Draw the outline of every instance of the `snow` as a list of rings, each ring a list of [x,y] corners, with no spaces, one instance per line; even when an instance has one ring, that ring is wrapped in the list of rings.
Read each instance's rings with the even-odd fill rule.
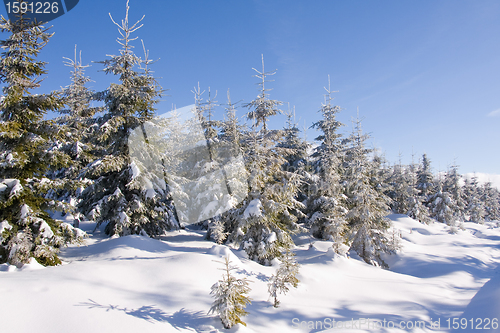
[[[262,215],[261,211],[262,205],[261,201],[258,199],[253,199],[249,204],[245,210],[243,214],[245,219],[247,219],[251,217],[252,216],[258,217]]]
[[[76,228],[72,225],[69,223],[63,222],[65,223],[61,223],[61,227],[66,229],[73,233],[76,238],[83,238],[87,237],[87,233],[77,227]]]
[[[464,178],[470,179],[473,177],[477,177],[479,184],[483,184],[487,182],[491,182],[493,187],[495,187],[500,190],[500,174],[496,174],[478,173],[466,173],[465,175],[464,173]]]
[[[29,215],[31,210],[29,206],[25,204],[24,203],[21,207],[20,214],[20,220],[25,220],[28,215]]]
[[[9,221],[2,221],[4,222],[0,222],[0,242],[1,244],[3,240],[2,235],[2,233],[5,231],[13,229],[12,228],[12,226],[7,222]]]
[[[119,222],[123,225],[127,225],[129,223],[129,219],[128,215],[124,212],[120,212],[119,215]]]
[[[3,232],[3,231],[7,230],[11,230],[12,228],[12,226],[7,222],[9,221],[2,221],[4,222],[0,222],[0,236]]]
[[[272,243],[276,241],[277,239],[276,233],[274,232],[273,232],[268,236],[267,241],[267,243]]]
[[[16,269],[19,271],[32,271],[45,269],[45,267],[37,262],[35,258],[31,258],[29,263],[24,265],[20,268]],[[10,271],[14,271],[16,270],[12,270]]]
[[[6,179],[2,181],[4,182],[3,183],[10,187],[12,187],[10,194],[10,198],[11,197],[18,195],[23,189],[23,188],[19,180],[17,179]]]
[[[500,230],[495,223],[464,223],[465,230],[453,235],[448,233],[449,227],[442,223],[422,224],[403,215],[390,215],[394,227],[402,236],[403,251],[396,255],[384,257],[391,269],[385,270],[366,264],[356,256],[340,256],[332,253],[332,241],[313,240],[308,234],[294,235],[296,258],[300,265],[299,285],[280,297],[281,307],[273,308],[267,292],[268,279],[276,272],[276,267],[260,265],[248,259],[243,251],[205,240],[205,231],[190,226],[184,230],[172,231],[157,239],[140,236],[103,238],[99,230],[87,240],[87,246],[72,246],[61,251],[62,266],[44,268],[34,261],[20,269],[7,265],[0,265],[0,311],[3,319],[0,331],[21,333],[96,332],[263,332],[449,332],[446,320],[456,318],[500,318]],[[221,260],[227,255],[236,267],[234,275],[239,278],[247,277],[250,281],[252,303],[247,306],[248,316],[242,318],[248,326],[238,325],[226,331],[217,316],[207,314],[213,301],[209,288],[223,276]],[[418,329],[398,328],[399,324],[412,325],[421,320],[428,326]],[[376,322],[383,321],[395,323],[397,327],[377,329]],[[355,323],[355,329],[327,329],[332,324],[349,326]],[[94,225],[83,221],[81,225],[85,231],[93,230]],[[430,328],[430,323],[439,322],[440,328]]]
[[[152,188],[148,188],[145,193],[145,198],[148,199],[154,198],[156,194],[156,191]]]
[[[46,222],[42,220],[40,223],[40,234],[43,238],[50,239],[54,236],[54,234],[50,227]]]
[[[471,300],[461,317],[463,318],[476,320],[476,318],[498,318],[500,311],[500,269],[497,269],[494,276],[481,288]],[[500,330],[496,330],[496,332],[500,332]]]
[[[139,168],[135,162],[136,161],[132,161],[130,165],[131,170],[132,174],[132,179],[136,179],[140,174],[141,173]]]
[[[200,214],[199,220],[203,220],[203,217],[207,217],[209,218],[215,216],[213,213],[216,211],[219,206],[219,201],[217,200],[213,200],[215,201],[212,201],[205,206]]]

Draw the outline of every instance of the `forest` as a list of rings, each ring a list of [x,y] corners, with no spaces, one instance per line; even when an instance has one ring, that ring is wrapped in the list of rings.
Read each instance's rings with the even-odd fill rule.
[[[119,22],[118,53],[98,62],[115,82],[102,92],[88,89],[89,78],[75,48],[75,58],[65,60],[70,69],[70,84],[61,90],[38,95],[47,64],[36,58],[53,34],[40,23],[21,17],[15,23],[1,17],[0,30],[10,36],[1,41],[0,79],[2,87],[0,112],[0,262],[20,267],[34,258],[44,266],[60,264],[58,251],[68,244],[84,242],[86,234],[78,228],[80,221],[93,221],[110,236],[145,235],[153,238],[195,222],[207,229],[206,237],[219,244],[230,244],[245,251],[252,260],[268,266],[276,258],[285,258],[294,245],[292,234],[310,233],[314,238],[333,241],[333,250],[341,255],[353,250],[368,264],[389,268],[380,255],[399,251],[399,234],[389,231],[392,223],[386,216],[392,212],[404,214],[424,224],[442,223],[447,225],[451,234],[458,233],[465,221],[482,222],[500,220],[500,192],[490,183],[479,184],[477,178],[463,179],[456,164],[443,173],[432,173],[431,158],[425,155],[409,165],[388,162],[379,152],[370,149],[359,118],[353,121],[353,132],[346,136],[340,133],[343,124],[336,119],[342,108],[336,105],[329,81],[323,101],[318,100],[318,111],[323,118],[312,125],[320,134],[313,143],[306,141],[294,120],[293,111],[281,101],[271,99],[270,88],[274,71],[265,71],[263,56],[262,68],[254,72],[259,88],[257,98],[247,103],[233,103],[228,90],[226,102],[220,105],[208,88],[208,94],[197,85],[193,90],[195,105],[185,113],[174,109],[165,116],[158,117],[156,106],[165,92],[153,74],[153,62],[135,35],[142,22],[130,24],[127,16]],[[287,120],[282,129],[269,128],[269,120],[279,114],[286,114]],[[75,217],[73,224],[63,222],[54,217],[54,211]],[[55,119],[46,118],[49,111],[59,113]],[[144,56],[134,53],[134,43],[137,49],[144,49]],[[225,114],[215,113],[221,105]]]

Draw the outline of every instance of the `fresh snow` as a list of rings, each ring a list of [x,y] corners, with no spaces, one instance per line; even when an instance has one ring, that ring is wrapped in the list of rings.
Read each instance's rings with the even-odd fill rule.
[[[243,214],[244,218],[247,219],[251,217],[252,216],[258,217],[262,215],[261,211],[262,205],[261,201],[258,199],[253,199],[248,205]]]
[[[11,191],[10,193],[10,197],[13,197],[18,195],[23,189],[23,188],[19,180],[15,179],[13,182],[14,186],[13,186]]]
[[[21,207],[20,214],[20,220],[25,220],[27,216],[31,213],[31,210],[29,206],[25,204],[24,203]]]
[[[67,223],[61,223],[61,227],[64,229],[66,229],[71,232],[73,233],[76,238],[83,238],[87,237],[87,234],[82,230],[78,228],[73,227],[71,224]]]
[[[276,233],[274,232],[273,232],[268,236],[267,241],[268,243],[272,243],[276,241],[277,239]]]
[[[132,161],[130,165],[131,170],[132,174],[132,179],[136,179],[140,174],[141,173],[139,168],[135,162],[136,161]]]
[[[7,231],[12,229],[12,226],[7,222],[9,221],[2,221],[4,222],[0,222],[0,244],[3,240],[2,233],[5,231]]]
[[[285,295],[279,295],[280,307],[274,308],[267,292],[268,279],[277,271],[275,266],[263,266],[248,259],[245,252],[204,240],[205,232],[191,225],[189,229],[169,232],[158,240],[138,235],[106,239],[98,229],[85,246],[72,246],[61,251],[62,266],[42,268],[35,260],[19,269],[5,264],[0,266],[1,319],[0,331],[21,333],[138,332],[343,332],[449,332],[446,320],[456,318],[485,318],[500,317],[500,230],[495,223],[464,223],[465,228],[454,235],[449,233],[449,227],[442,223],[422,224],[403,215],[390,215],[394,230],[402,236],[402,251],[396,255],[383,257],[391,268],[386,270],[366,264],[353,253],[342,257],[331,250],[332,242],[315,240],[305,233],[294,236],[297,246],[294,250],[300,268],[298,288],[293,288]],[[226,331],[217,316],[207,314],[213,301],[209,289],[223,274],[221,261],[227,256],[237,268],[235,276],[250,279],[252,303],[246,308],[250,315],[242,318],[248,326],[237,325]],[[423,321],[428,325],[425,329],[376,328],[374,320],[407,324]],[[353,321],[361,320],[366,324],[355,323],[356,329],[326,329],[319,326],[333,321],[350,326]],[[93,231],[94,224],[83,222],[79,225],[87,232]],[[430,329],[430,322],[439,321],[441,328]],[[500,332],[496,329],[481,332]]]
[[[4,230],[8,230],[12,229],[12,227],[9,223],[8,221],[2,221],[4,222],[0,222],[0,236],[1,234]]]
[[[53,237],[54,235],[53,231],[52,230],[48,224],[45,221],[41,220],[40,223],[40,236],[41,234],[42,238],[49,239]]]

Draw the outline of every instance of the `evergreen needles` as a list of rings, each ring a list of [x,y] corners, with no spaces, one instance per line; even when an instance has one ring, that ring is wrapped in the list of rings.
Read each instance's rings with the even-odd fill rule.
[[[295,258],[295,254],[287,250],[281,259],[281,263],[275,275],[272,276],[268,285],[268,290],[269,294],[273,299],[273,307],[278,308],[280,303],[277,297],[280,293],[286,294],[289,290],[289,285],[290,285],[296,288],[298,286],[299,280],[297,279],[297,275],[299,271],[299,265]]]
[[[225,265],[222,279],[220,280],[211,287],[211,294],[215,299],[209,312],[218,314],[225,328],[228,329],[236,324],[240,323],[246,326],[246,323],[241,320],[242,317],[248,314],[244,309],[251,301],[247,295],[250,291],[247,278],[239,279],[231,275],[231,271],[237,268],[231,265],[231,261],[226,257],[223,264]]]
[[[49,217],[48,210],[57,211],[66,208],[61,203],[46,197],[48,192],[65,186],[66,180],[51,180],[45,177],[48,172],[70,164],[70,156],[60,151],[52,149],[52,142],[61,137],[60,128],[51,121],[42,119],[48,111],[55,111],[61,108],[63,104],[58,93],[40,94],[32,94],[32,90],[40,87],[40,76],[46,74],[45,63],[35,59],[53,34],[36,21],[28,20],[21,13],[15,22],[0,17],[0,30],[11,34],[4,40],[0,41],[0,45],[3,50],[0,61],[0,82],[3,86],[3,94],[0,105],[0,263],[7,262],[14,265],[21,266],[30,261],[31,256],[44,265],[55,265],[60,263],[57,253],[59,248],[71,240],[62,232],[60,223]]]

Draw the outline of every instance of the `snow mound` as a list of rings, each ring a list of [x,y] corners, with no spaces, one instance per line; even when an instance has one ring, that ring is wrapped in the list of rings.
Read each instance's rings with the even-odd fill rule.
[[[241,324],[238,324],[231,328],[230,332],[239,333],[254,333],[257,332],[248,327]]]
[[[130,236],[116,237],[117,238],[111,237],[100,242],[82,247],[78,247],[74,246],[64,250],[64,256],[71,257],[77,257],[103,259],[108,259],[128,257],[140,258],[143,257],[150,257],[152,253],[164,253],[172,248],[164,242],[147,237],[138,235],[128,235]]]
[[[228,246],[220,245],[213,245],[208,251],[208,253],[214,255],[225,258],[225,257],[229,257],[233,264],[241,264],[240,260],[233,252]]]
[[[333,247],[329,247],[325,254],[326,256],[334,259],[339,258],[346,258],[346,255],[342,255],[334,251]]]
[[[230,249],[226,246],[222,245],[214,245],[209,249],[208,253],[215,255],[218,255],[223,257],[230,256],[232,253]]]
[[[246,220],[252,216],[258,217],[262,216],[262,211],[261,213],[262,205],[262,204],[260,200],[258,199],[253,199],[249,204],[247,208],[245,210],[243,215]]]
[[[37,333],[61,332],[70,326],[71,333],[108,332],[137,333],[192,332],[220,333],[225,332],[271,332],[275,333],[304,332],[385,332],[389,333],[418,332],[445,332],[448,318],[496,318],[500,312],[500,229],[488,224],[463,223],[465,229],[452,236],[448,232],[449,227],[441,223],[423,224],[402,215],[390,215],[394,230],[402,236],[403,251],[384,258],[391,268],[387,270],[366,264],[354,251],[344,257],[335,255],[330,241],[312,239],[307,235],[295,235],[297,245],[293,250],[300,265],[298,288],[290,288],[289,292],[279,295],[280,308],[275,309],[269,300],[268,283],[280,264],[276,258],[271,266],[263,266],[245,257],[245,252],[225,245],[218,245],[206,240],[206,231],[193,228],[168,232],[158,240],[138,235],[104,239],[92,234],[87,246],[73,246],[61,250],[61,257],[67,264],[42,270],[35,261],[20,269],[6,264],[0,265],[0,314],[10,319],[2,322],[2,332]],[[217,316],[206,314],[213,301],[210,289],[223,275],[221,259],[227,255],[235,267],[234,276],[251,280],[249,297],[253,300],[247,307],[248,315],[242,318],[248,326],[237,325],[226,331]],[[426,329],[370,329],[366,326],[358,329],[328,329],[332,321],[349,325],[361,318],[382,322],[405,323],[426,322]],[[429,324],[441,319],[441,330],[429,328]]]
[[[476,294],[471,300],[460,318],[467,318],[467,320],[481,318],[497,318],[500,313],[500,268],[496,270],[496,275],[487,282]],[[500,327],[496,329],[488,330],[490,332],[500,332]]]
[[[0,264],[0,272],[12,272],[17,270],[17,267],[14,265],[10,265],[6,263],[4,264]]]
[[[30,263],[25,264],[20,268],[19,268],[14,265],[10,265],[6,263],[0,265],[0,272],[10,272],[29,271],[33,271],[38,270],[45,269],[45,267],[37,262],[35,258],[31,258],[29,262]]]
[[[315,244],[318,242],[314,242],[310,244],[308,248],[308,251],[315,252],[325,252],[325,251],[321,249],[318,245],[319,244]],[[328,251],[327,249],[326,251]]]
[[[20,270],[25,271],[29,271],[45,269],[45,267],[39,263],[37,262],[35,258],[31,258],[29,263],[26,264],[22,266]]]

